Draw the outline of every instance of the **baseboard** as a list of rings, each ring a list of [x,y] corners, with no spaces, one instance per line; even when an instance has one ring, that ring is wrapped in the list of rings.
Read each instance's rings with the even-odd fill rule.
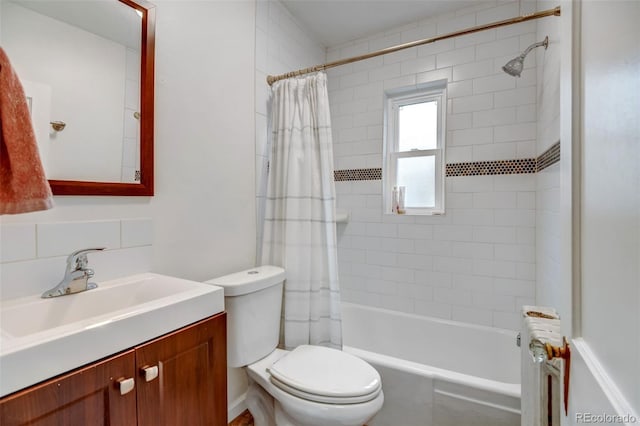
[[[246,392],[228,404],[228,418],[230,422],[244,412],[247,408],[246,401],[245,402],[246,397]]]

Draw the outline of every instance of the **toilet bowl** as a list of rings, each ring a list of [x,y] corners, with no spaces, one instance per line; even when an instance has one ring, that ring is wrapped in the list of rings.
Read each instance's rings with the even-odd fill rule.
[[[384,400],[378,373],[371,367],[363,361],[364,365],[370,368],[376,373],[372,376],[376,385],[370,387],[375,390],[359,397],[360,402],[353,402],[354,397],[338,397],[334,395],[326,395],[328,389],[320,384],[319,389],[308,388],[302,392],[291,385],[292,390],[284,388],[274,379],[273,366],[290,355],[292,352],[276,349],[266,357],[248,366],[247,371],[249,377],[274,399],[276,423],[279,426],[325,426],[332,425],[361,426],[373,417],[381,408]],[[319,365],[314,365],[314,361],[310,358],[306,373],[318,372]],[[328,349],[319,347],[304,346],[308,349]],[[368,388],[363,387],[362,392],[367,392]],[[324,363],[325,368],[330,364]],[[331,350],[340,353],[345,353],[335,350]],[[251,402],[247,403],[251,407]]]
[[[252,385],[247,395],[247,404],[254,417],[256,426],[361,426],[371,419],[382,407],[384,397],[379,373],[362,359],[335,349],[310,345],[302,345],[289,352],[276,348],[279,336],[281,300],[285,271],[281,268],[270,266],[263,266],[207,281],[225,289],[225,308],[227,312],[227,330],[228,366],[233,367],[245,367]]]

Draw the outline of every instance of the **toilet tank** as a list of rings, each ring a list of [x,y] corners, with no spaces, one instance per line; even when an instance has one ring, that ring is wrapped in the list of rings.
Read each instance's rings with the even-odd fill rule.
[[[205,282],[224,288],[225,308],[227,315],[227,363],[229,367],[241,367],[252,363],[264,357],[273,351],[278,344],[279,339],[283,283],[285,278],[285,272],[283,268],[272,266],[262,266],[212,279]]]

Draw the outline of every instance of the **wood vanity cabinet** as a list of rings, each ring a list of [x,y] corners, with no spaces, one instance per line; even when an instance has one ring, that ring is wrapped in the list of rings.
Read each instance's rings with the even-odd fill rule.
[[[169,426],[178,425],[201,426],[227,426],[226,375],[226,314],[223,313],[142,345],[136,348],[136,361],[137,369],[141,374],[137,388],[138,426]],[[144,370],[150,366],[159,366],[158,377],[148,382],[144,380]]]
[[[117,380],[135,376],[135,350],[130,350],[124,353],[81,368],[52,380],[36,385],[4,398],[0,402],[0,422],[1,426],[18,425],[58,426],[63,425],[136,425],[136,397],[133,391],[121,396]]]
[[[111,357],[10,395],[0,400],[0,425],[77,426],[121,425],[158,426],[227,426],[226,375],[226,313],[221,313]],[[121,395],[122,386],[126,390],[126,379],[134,378],[135,385],[132,390]]]

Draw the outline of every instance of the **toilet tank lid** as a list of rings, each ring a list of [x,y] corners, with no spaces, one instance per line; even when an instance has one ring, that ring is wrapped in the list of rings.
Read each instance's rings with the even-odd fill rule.
[[[223,276],[206,281],[207,283],[219,286],[224,288],[224,296],[238,296],[251,293],[270,287],[279,283],[283,282],[286,276],[284,268],[268,265],[261,266]]]

